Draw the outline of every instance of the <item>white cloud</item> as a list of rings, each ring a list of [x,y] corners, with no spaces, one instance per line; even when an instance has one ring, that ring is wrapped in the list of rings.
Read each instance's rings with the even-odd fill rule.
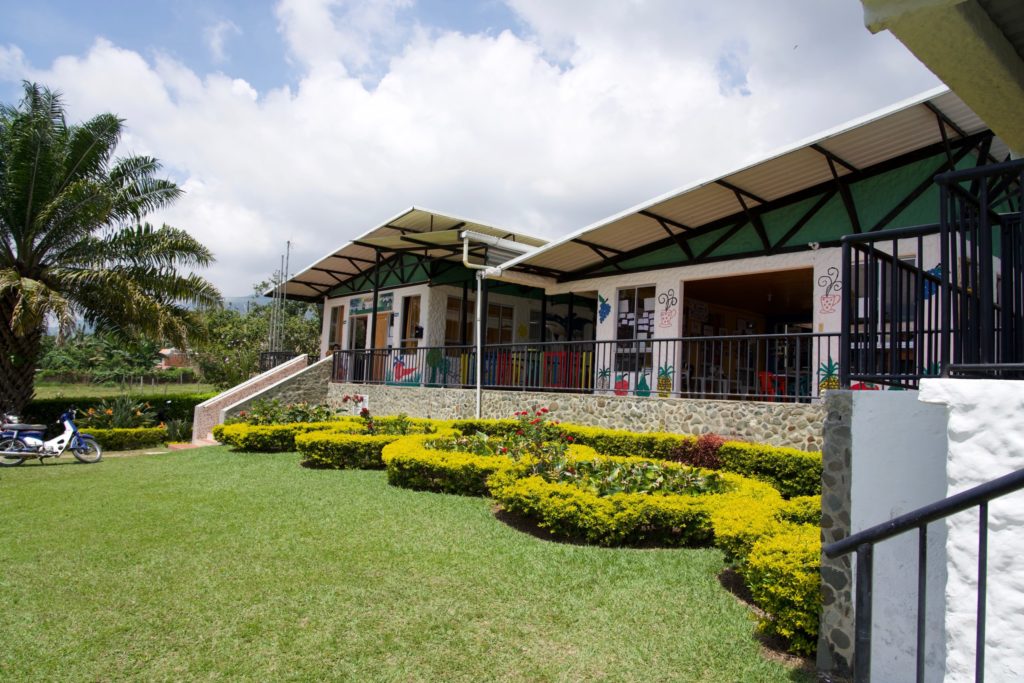
[[[281,1],[276,9],[281,30],[303,74],[296,86],[258,92],[248,83],[224,74],[199,74],[164,54],[148,59],[100,39],[83,55],[64,57],[41,69],[27,65],[17,48],[0,48],[0,79],[30,78],[64,91],[72,120],[111,110],[128,120],[124,151],[156,155],[188,193],[159,219],[189,230],[216,251],[219,264],[208,274],[228,295],[241,294],[274,269],[287,238],[296,246],[291,263],[301,266],[413,203],[553,238],[635,203],[709,175],[726,171],[766,152],[935,85],[934,77],[888,35],[872,36],[862,27],[858,1],[767,4],[752,0],[694,8],[692,3],[509,0],[526,25],[525,34],[467,35],[416,27],[402,14],[406,0],[375,3]],[[372,85],[362,80],[375,71]]]
[[[204,29],[204,38],[212,59],[216,63],[223,63],[229,59],[225,49],[225,43],[229,36],[237,36],[242,35],[242,30],[235,24],[229,20],[220,20]]]
[[[372,67],[379,66],[400,44],[408,29],[401,26],[396,15],[412,5],[412,0],[279,0],[276,10],[279,25],[293,58],[310,68],[341,63],[354,73],[363,73]]]

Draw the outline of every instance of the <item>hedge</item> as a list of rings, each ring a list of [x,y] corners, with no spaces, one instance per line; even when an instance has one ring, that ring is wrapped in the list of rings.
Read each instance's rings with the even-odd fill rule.
[[[301,465],[305,467],[323,469],[380,469],[385,466],[381,458],[382,448],[404,437],[397,435],[367,435],[329,431],[313,431],[305,433],[297,434],[294,438],[295,449],[304,456]]]
[[[214,437],[217,441],[234,447],[238,451],[269,453],[296,451],[295,439],[296,435],[314,431],[324,431],[358,433],[364,429],[362,423],[350,421],[333,421],[314,423],[293,423],[281,425],[252,425],[245,423],[215,426],[213,430]]]
[[[758,620],[762,632],[778,635],[788,639],[791,650],[805,654],[813,652],[816,646],[819,616],[822,605],[820,585],[820,557],[821,549],[819,527],[804,524],[792,526],[758,540],[753,546],[742,573],[754,599],[770,616]]]
[[[790,448],[730,441],[723,444],[718,453],[723,469],[770,483],[774,486],[787,498],[821,494],[822,457],[820,452],[807,452]]]
[[[509,458],[501,456],[483,456],[453,451],[434,450],[426,447],[427,442],[445,434],[404,437],[384,447],[381,457],[386,466],[389,483],[398,487],[462,495],[483,496],[488,494],[487,481],[493,474],[515,471],[515,477],[525,474],[525,465],[515,463]]]
[[[503,509],[532,518],[555,536],[605,545],[631,545],[653,543],[678,546],[715,545],[736,566],[757,603],[768,613],[758,621],[761,631],[787,637],[792,651],[806,655],[815,648],[821,603],[819,591],[820,543],[818,526],[787,521],[785,515],[791,505],[769,484],[724,472],[722,479],[732,490],[724,493],[693,496],[675,495],[618,494],[601,497],[570,484],[549,482],[537,475],[520,479],[492,478],[491,491]]]
[[[93,436],[104,451],[114,451],[127,450],[151,447],[161,445],[167,441],[167,430],[163,427],[153,427],[151,428],[104,429],[83,428],[80,432]]]
[[[148,402],[154,411],[163,412],[163,420],[180,419],[192,422],[195,406],[217,395],[216,391],[211,393],[183,394],[166,395],[162,394],[131,394],[134,400],[144,403]],[[35,399],[26,406],[20,417],[26,422],[39,422],[44,423],[55,419],[69,407],[74,406],[80,411],[85,411],[105,400],[109,401],[113,397],[87,397]]]
[[[696,437],[682,434],[654,432],[636,432],[625,430],[617,430],[565,423],[559,425],[564,434],[573,437],[574,443],[591,446],[601,454],[616,456],[638,456],[665,459],[669,458],[673,450],[684,443],[696,441]],[[503,436],[520,427],[518,421],[510,419],[490,419],[472,420],[454,420],[451,425],[466,435],[481,432],[490,436]]]

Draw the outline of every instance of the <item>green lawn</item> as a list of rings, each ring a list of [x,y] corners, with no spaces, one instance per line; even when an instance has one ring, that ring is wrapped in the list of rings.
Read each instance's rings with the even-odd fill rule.
[[[109,397],[116,396],[126,393],[146,395],[174,395],[211,392],[215,389],[211,384],[195,383],[180,383],[119,385],[111,386],[92,384],[73,384],[40,382],[35,384],[35,397],[41,399],[64,397],[70,398],[89,397]]]
[[[382,472],[304,470],[295,455],[234,455],[219,447],[168,454],[106,459],[96,466],[60,461],[0,471],[0,493],[5,519],[0,532],[0,680],[179,680],[186,679],[415,681],[803,681],[805,675],[761,656],[748,610],[718,584],[721,556],[716,550],[616,550],[551,543],[517,531],[494,519],[490,501],[389,488]]]

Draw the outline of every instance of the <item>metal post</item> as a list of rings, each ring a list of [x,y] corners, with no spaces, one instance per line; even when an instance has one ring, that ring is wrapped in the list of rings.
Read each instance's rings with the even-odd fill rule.
[[[376,342],[377,320],[377,311],[379,300],[379,277],[381,262],[381,252],[375,249],[375,265],[373,281],[371,322],[370,339],[370,347],[373,348]]]
[[[858,546],[856,553],[857,568],[856,573],[854,674],[855,683],[870,683],[870,673],[872,618],[872,610],[873,546],[870,542]]]
[[[548,298],[545,290],[542,290],[541,304],[540,339],[541,344],[547,341],[546,325],[547,315],[547,304]]]
[[[484,271],[476,271],[477,286],[476,307],[476,331],[475,335],[476,339],[476,406],[475,415],[477,419],[481,419],[482,403],[482,379],[483,337],[484,329],[482,323],[482,315],[484,292]]]
[[[852,267],[851,262],[852,253],[850,243],[845,241],[842,244],[842,282],[846,291],[841,300],[841,338],[839,352],[839,363],[840,385],[843,389],[849,389],[850,381],[850,363],[851,357],[850,348],[857,336],[853,332],[851,325],[855,318],[854,309],[859,292],[856,284],[851,282]]]

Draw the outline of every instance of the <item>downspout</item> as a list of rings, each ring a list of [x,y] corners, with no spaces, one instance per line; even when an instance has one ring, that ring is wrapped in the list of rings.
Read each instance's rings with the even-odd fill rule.
[[[499,267],[495,267],[478,264],[474,264],[469,261],[469,236],[463,232],[463,264],[466,268],[475,270],[477,283],[475,334],[476,358],[475,417],[481,419],[482,411],[482,342],[484,331],[482,322],[483,290],[483,280],[488,277],[500,277],[503,270]]]

